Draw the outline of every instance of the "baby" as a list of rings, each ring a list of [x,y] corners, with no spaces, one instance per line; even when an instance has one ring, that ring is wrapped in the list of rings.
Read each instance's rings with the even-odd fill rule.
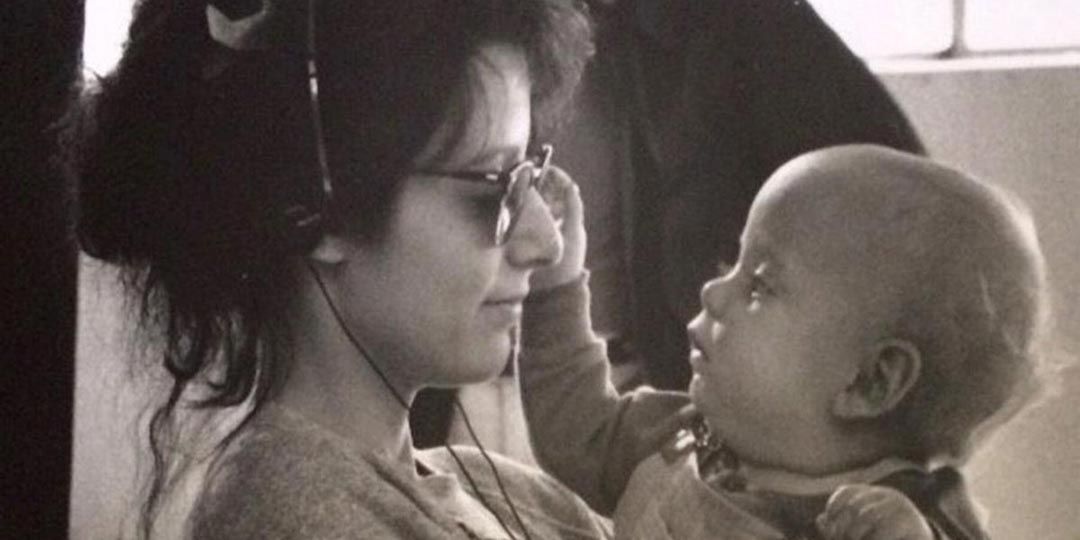
[[[538,461],[602,512],[614,510],[616,537],[648,539],[763,538],[982,538],[986,536],[956,469],[988,432],[1017,411],[1041,387],[1039,345],[1047,314],[1044,261],[1031,218],[1000,190],[928,160],[879,147],[860,145],[828,148],[796,158],[778,170],[761,189],[750,210],[737,265],[702,287],[702,311],[689,325],[693,374],[688,393],[703,421],[693,432],[674,433],[687,415],[680,395],[643,389],[619,397],[609,381],[603,346],[589,330],[579,199],[567,196],[566,221],[567,254],[558,266],[538,275],[525,312],[521,366],[522,392]]]

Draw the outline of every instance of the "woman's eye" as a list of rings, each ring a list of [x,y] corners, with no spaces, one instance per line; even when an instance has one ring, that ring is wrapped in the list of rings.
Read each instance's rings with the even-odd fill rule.
[[[497,216],[501,205],[502,198],[502,194],[498,192],[492,192],[494,193],[481,195],[472,198],[472,206],[477,217],[484,218],[491,218]]]

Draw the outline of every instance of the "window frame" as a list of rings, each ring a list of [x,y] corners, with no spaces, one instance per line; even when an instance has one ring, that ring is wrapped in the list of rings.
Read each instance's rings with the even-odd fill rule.
[[[952,15],[951,35],[948,47],[938,52],[932,53],[915,52],[880,55],[864,55],[854,49],[852,50],[864,60],[877,63],[897,61],[928,60],[976,59],[1000,57],[1041,56],[1080,52],[1080,35],[1075,44],[1054,46],[1010,47],[979,49],[973,49],[966,43],[968,0],[950,0]],[[815,10],[831,27],[833,23],[827,19],[821,9],[814,5]],[[846,38],[837,28],[833,29],[847,42]]]

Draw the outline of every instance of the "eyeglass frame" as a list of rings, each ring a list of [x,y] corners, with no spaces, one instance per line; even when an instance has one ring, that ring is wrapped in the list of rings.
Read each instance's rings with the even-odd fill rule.
[[[528,185],[524,187],[523,192],[527,193],[529,189],[542,189],[541,184],[549,172],[553,153],[553,144],[542,144],[538,155],[528,157],[505,170],[497,172],[444,170],[436,169],[421,169],[414,172],[419,174],[446,177],[456,180],[496,185],[503,189],[503,194],[500,200],[499,212],[495,227],[495,245],[500,246],[505,244],[515,228],[525,204],[524,196],[516,206],[512,207],[510,199],[515,190],[515,181],[520,182],[518,174],[525,167],[532,167],[534,173],[528,177]]]

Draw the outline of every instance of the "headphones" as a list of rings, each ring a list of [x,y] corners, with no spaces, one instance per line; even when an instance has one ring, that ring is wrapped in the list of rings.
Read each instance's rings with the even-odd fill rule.
[[[206,76],[212,78],[226,70],[238,53],[275,49],[275,42],[282,40],[282,20],[303,17],[305,25],[303,51],[307,80],[311,124],[318,166],[318,184],[302,190],[304,202],[288,202],[283,209],[274,209],[269,217],[273,234],[292,253],[305,253],[313,249],[325,232],[329,209],[334,194],[322,123],[318,81],[315,14],[315,0],[306,0],[307,12],[301,15],[299,6],[279,0],[209,0],[206,11],[208,29],[211,39],[231,53],[212,57],[205,66]]]
[[[297,203],[289,206],[280,212],[279,224],[277,228],[280,232],[281,240],[286,246],[290,253],[303,254],[310,252],[318,243],[325,232],[326,214],[328,201],[321,200],[309,205]]]

